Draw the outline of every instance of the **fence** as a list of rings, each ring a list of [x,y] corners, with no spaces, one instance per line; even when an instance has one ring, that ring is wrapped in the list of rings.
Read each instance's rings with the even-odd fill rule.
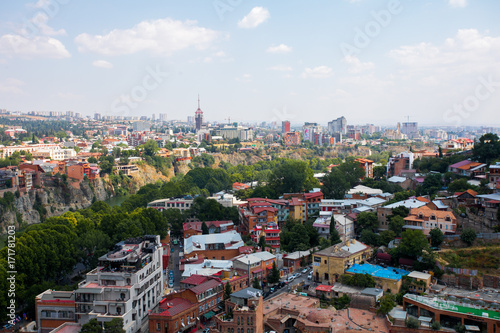
[[[477,236],[478,239],[489,239],[487,240],[496,239],[500,239],[500,233],[478,233]],[[444,235],[444,239],[459,239],[460,237],[460,235]]]

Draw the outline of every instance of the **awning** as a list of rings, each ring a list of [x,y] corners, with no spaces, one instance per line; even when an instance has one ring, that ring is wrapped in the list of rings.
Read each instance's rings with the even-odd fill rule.
[[[262,269],[258,269],[252,272],[254,274],[259,273],[265,271]]]
[[[215,314],[215,312],[214,311],[210,311],[206,313],[202,316],[207,320],[208,320],[214,316]]]

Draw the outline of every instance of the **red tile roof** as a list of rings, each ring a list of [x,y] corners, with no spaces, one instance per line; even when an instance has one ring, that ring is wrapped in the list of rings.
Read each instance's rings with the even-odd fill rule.
[[[318,285],[315,290],[317,291],[330,292],[332,290],[333,286],[325,285]]]
[[[208,290],[216,287],[221,284],[220,280],[218,279],[214,279],[205,282],[201,284],[196,286],[189,289],[197,295],[202,293]]]
[[[209,280],[209,278],[205,276],[194,274],[189,277],[181,281],[181,283],[185,284],[196,285],[196,286],[201,284]]]
[[[149,314],[151,315],[170,316],[174,316],[194,306],[197,306],[197,304],[193,303],[186,299],[180,298],[174,298],[169,300],[163,299],[160,303],[159,307],[161,312],[157,314]]]

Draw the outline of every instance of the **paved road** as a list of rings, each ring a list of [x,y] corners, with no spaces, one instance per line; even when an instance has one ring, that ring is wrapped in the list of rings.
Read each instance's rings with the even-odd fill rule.
[[[307,284],[311,285],[312,281],[307,279],[307,275],[309,274],[310,268],[308,272],[308,273],[301,274],[300,276],[296,278],[291,282],[286,285],[282,288],[279,289],[275,292],[266,297],[265,299],[268,299],[276,296],[283,293],[291,291],[291,287],[295,286],[303,282],[307,285]],[[286,276],[279,281],[286,281],[288,277]],[[295,272],[295,273],[299,273],[303,270],[302,269],[300,270]],[[265,292],[269,289],[266,287]]]

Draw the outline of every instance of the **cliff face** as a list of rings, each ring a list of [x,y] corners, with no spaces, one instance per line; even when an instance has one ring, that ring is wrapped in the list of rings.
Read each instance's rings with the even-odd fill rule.
[[[114,196],[122,185],[114,183],[108,175],[104,177],[93,181],[84,181],[80,183],[69,179],[65,182],[61,180],[50,181],[44,182],[44,189],[36,189],[28,193],[15,198],[13,204],[9,206],[0,205],[0,234],[5,234],[7,225],[15,225],[16,229],[20,227],[40,222],[40,212],[44,212],[46,217],[57,216],[69,211],[70,209],[75,210],[86,208],[92,204],[93,200],[100,201],[106,200]],[[149,183],[154,183],[158,181],[167,181],[173,176],[173,172],[167,177],[158,172],[152,167],[148,165],[139,165],[139,171],[131,176],[127,187],[122,189],[121,193],[127,193],[134,194],[141,187]]]

